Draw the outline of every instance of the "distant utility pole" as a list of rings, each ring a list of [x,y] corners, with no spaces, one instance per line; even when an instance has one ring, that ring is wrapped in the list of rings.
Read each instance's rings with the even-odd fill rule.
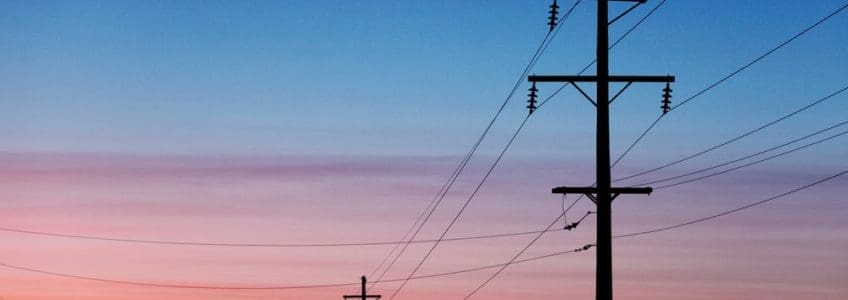
[[[343,299],[359,299],[363,300],[372,299],[380,299],[382,295],[367,295],[366,289],[367,281],[366,276],[362,276],[361,279],[361,295],[345,295],[344,294]]]
[[[536,82],[558,82],[569,83],[573,86],[597,108],[596,153],[596,187],[570,187],[566,186],[553,188],[552,192],[558,194],[584,194],[597,205],[596,260],[596,300],[611,300],[613,295],[612,274],[612,247],[611,202],[621,194],[651,194],[652,187],[611,187],[610,143],[609,128],[609,105],[626,89],[635,82],[666,83],[661,107],[664,113],[669,112],[670,83],[675,81],[674,76],[609,76],[609,51],[608,26],[645,2],[645,0],[598,0],[597,31],[597,71],[595,76],[529,76],[528,80],[534,84],[530,91],[529,111],[535,110]],[[634,3],[632,7],[610,21],[608,17],[608,1]],[[581,82],[593,82],[597,85],[596,90],[597,94],[594,100],[577,85]],[[612,82],[626,83],[610,100],[609,93],[609,85]]]

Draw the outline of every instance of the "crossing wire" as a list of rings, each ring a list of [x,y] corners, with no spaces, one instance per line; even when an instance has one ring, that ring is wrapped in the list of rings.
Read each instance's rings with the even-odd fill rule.
[[[693,171],[678,175],[639,184],[635,186],[646,186],[678,179],[694,175],[729,165],[751,158],[773,151],[810,138],[831,130],[848,124],[848,120],[836,124],[809,134],[802,137],[791,140],[779,145],[768,148],[746,156],[708,167]],[[824,141],[822,140],[802,146],[802,149]],[[832,136],[831,138],[842,135],[843,134],[837,134],[836,136]],[[786,152],[792,152],[791,150]]]
[[[454,218],[445,230],[442,235],[448,232],[469,203],[473,198],[479,188],[484,184],[492,170],[493,170],[514,139],[521,131],[529,118],[529,114],[516,130],[511,140],[503,150],[498,159],[491,167],[486,175],[478,185],[474,192],[465,202],[459,212]],[[665,4],[666,0],[663,0],[629,29],[620,37],[615,42],[611,44],[610,49],[614,47],[631,33],[658,9]],[[434,249],[439,245],[436,241],[419,263],[410,274],[410,276],[414,275],[432,253]],[[569,85],[566,83],[561,86],[537,106],[540,108],[566,87]],[[404,281],[399,288],[395,290],[390,299],[394,298],[403,288],[407,284]],[[577,74],[581,74],[594,64],[597,62],[594,59]],[[566,210],[556,219],[548,229],[561,217],[565,217],[567,210]],[[579,201],[582,197],[579,197],[575,202]]]
[[[848,3],[842,7],[830,15],[829,15],[815,24],[793,37],[777,47],[771,50],[762,56],[756,59],[752,62],[727,76],[726,77],[682,102],[673,108],[675,109],[692,100],[696,97],[714,87],[757,62],[758,61],[764,58],[785,45],[817,26],[821,23],[848,7]],[[650,233],[657,232],[661,230],[668,230],[681,227],[687,225],[693,224],[696,222],[700,222],[708,220],[719,216],[714,216],[702,219],[691,222],[668,227],[652,231],[630,234],[616,237],[624,237],[645,234]],[[656,120],[628,149],[625,154],[637,143],[650,131],[657,122]],[[844,172],[825,179],[821,181],[825,181],[844,174]],[[765,200],[768,201],[773,200],[780,197],[784,196],[786,194],[775,197]],[[492,268],[509,264],[500,264],[502,265],[489,266]],[[573,251],[567,251],[565,252],[561,252],[554,255],[571,252]],[[8,267],[16,268],[16,267],[9,265],[2,265]],[[354,285],[357,283],[352,283],[350,284],[344,284],[347,285]],[[810,186],[806,186],[802,188],[806,188]],[[395,281],[399,281],[402,279],[398,279]],[[797,191],[797,190],[790,192],[789,193]],[[727,213],[724,214],[733,213],[731,212]],[[408,280],[407,278],[402,280]],[[339,286],[338,284],[333,286]],[[328,285],[322,285],[325,286],[330,286]],[[817,182],[816,184],[821,182]],[[738,209],[737,211],[742,209]]]
[[[848,89],[848,85],[841,89],[800,108],[752,130],[750,130],[738,136],[714,146],[683,158],[648,170],[624,177],[613,180],[613,182],[617,182],[648,174],[692,159],[720,148],[754,134],[809,109],[826,101]]]
[[[514,262],[540,239],[545,232],[541,231],[524,247],[506,263],[504,264],[494,273],[464,298],[466,299],[470,298],[500,274],[510,265]],[[651,16],[661,7],[665,4],[666,0],[663,0],[655,6],[620,37],[615,42],[611,44],[610,49],[614,47],[632,32],[647,19]],[[581,200],[583,199],[585,195],[580,195],[574,202],[548,225],[545,230],[550,230],[557,223],[560,218],[565,218],[568,211]],[[555,95],[568,85],[570,83],[565,83],[548,98],[544,101],[540,103],[539,108],[546,103]],[[612,163],[611,168],[618,164],[621,159],[631,150],[629,149],[623,153]],[[584,67],[577,75],[580,75],[597,62],[597,58]]]
[[[459,212],[445,230],[442,235],[448,232],[468,204],[473,198],[477,191],[484,183],[487,179],[489,174],[496,166],[498,162],[514,139],[521,131],[529,118],[529,114],[514,133],[512,138],[505,148],[503,150],[494,164],[490,167],[489,172],[480,182],[474,192],[466,201]],[[666,0],[663,0],[623,34],[615,42],[610,45],[610,50],[614,47],[630,34],[658,9],[665,4]],[[432,253],[432,252],[438,245],[438,241],[432,245],[428,252],[410,274],[410,276],[414,275]],[[566,87],[569,85],[566,83],[561,86],[537,106],[540,108]],[[597,62],[594,59],[577,74],[581,74]],[[390,299],[395,297],[406,284],[405,281],[392,295]],[[560,217],[564,217],[567,210],[560,215]],[[582,198],[579,198],[575,201],[579,201]]]
[[[650,234],[679,228],[703,222],[731,214],[747,209],[764,204],[797,192],[833,179],[848,173],[848,169],[838,173],[803,186],[794,189],[768,198],[733,209],[709,216],[696,219],[682,223],[650,230],[619,235],[615,236],[615,238],[624,238]]]
[[[684,100],[670,109],[669,113],[674,111],[693,100],[740,73],[794,41],[809,32],[834,16],[848,8],[848,2],[846,4],[837,9],[788,39],[777,45],[748,63],[728,74],[722,78]],[[650,173],[678,164],[709,152],[715,149],[709,149],[701,153],[697,153],[684,158],[647,171],[614,180],[614,182],[623,180]],[[666,114],[660,114],[623,153],[628,153],[651,131],[652,131],[659,122]]]
[[[478,147],[506,106],[532,68],[536,63],[546,49],[550,42],[557,33],[576,7],[582,1],[578,0],[571,7],[556,26],[555,30],[547,32],[545,36],[521,74],[517,79],[508,95],[503,102],[498,111],[465,159],[457,170],[453,178],[448,180],[446,186],[440,195],[436,194],[438,199],[429,211],[425,210],[426,216],[414,232],[410,240],[414,239],[446,196],[456,180],[471,158]],[[398,253],[369,288],[369,290],[375,286],[389,271],[393,267],[409,246],[409,243],[403,245]],[[392,254],[393,250],[383,261],[382,265]]]
[[[718,172],[693,178],[678,182],[657,187],[656,189],[663,189],[697,181],[724,174],[743,168],[757,164],[795,152],[830,140],[848,134],[848,130],[841,132],[819,140],[767,157],[748,163],[725,170]]]
[[[734,71],[725,76],[693,95],[674,107],[669,112],[689,102],[733,77],[790,43],[845,9],[848,5],[848,3],[811,25],[789,39],[781,43],[775,47]],[[612,164],[612,167],[616,165],[658,124],[665,114],[661,114],[640,134]],[[470,294],[466,298],[470,297],[490,282],[510,264],[508,262],[492,276],[485,281]],[[537,237],[521,250],[518,254],[511,259],[514,260],[535,243],[539,239]],[[662,5],[666,1],[662,1],[647,15],[638,24],[640,23]],[[551,225],[547,226],[548,230],[562,216],[558,216]],[[567,85],[565,83],[557,92]],[[590,63],[584,70],[589,69]],[[538,106],[540,107],[546,102],[543,102]],[[543,230],[539,235],[545,234]]]
[[[200,289],[217,290],[280,290],[339,287],[360,285],[358,282],[303,285],[273,286],[224,286],[202,285],[188,285],[153,283],[124,280],[119,280],[78,275],[57,272],[25,267],[0,262],[1,267],[46,275],[115,284],[163,288]],[[844,175],[848,172],[848,168],[838,173],[768,198],[739,207],[712,215],[672,225],[649,230],[613,236],[613,238],[626,238],[656,233],[680,228],[715,219],[764,204],[810,188]],[[394,282],[439,277],[502,267],[506,265],[534,261],[565,254],[585,251],[594,244],[588,244],[580,248],[564,251],[518,260],[511,262],[447,272],[416,276],[409,278],[398,278],[385,280],[381,282]]]
[[[255,243],[213,242],[182,241],[147,239],[137,239],[117,237],[110,237],[40,231],[4,227],[0,227],[0,231],[57,237],[132,243],[192,246],[252,247],[332,247],[365,246],[397,245],[407,243],[430,243],[436,240],[414,240],[406,241],[408,234],[420,220],[452,181],[461,171],[463,165],[475,152],[480,143],[488,133],[495,121],[500,115],[509,100],[523,81],[529,71],[561,27],[565,21],[580,1],[576,1],[553,32],[552,35],[550,30],[536,50],[530,61],[517,80],[506,100],[500,107],[481,135],[460,163],[440,189],[436,196],[430,202],[422,213],[400,241],[333,243]],[[538,231],[521,232],[452,238],[443,239],[443,241],[456,241],[525,235],[538,233]]]
[[[755,161],[726,170],[703,176],[676,183],[658,187],[654,189],[661,189],[676,186],[701,180],[711,177],[723,174],[786,155],[833,139],[848,134],[848,130],[846,130],[827,137],[780,153]],[[808,135],[791,141],[778,146],[767,149],[745,157],[704,169],[702,170],[708,170],[723,166],[765,153],[770,151],[799,141],[822,133],[841,126],[848,124],[848,121],[841,122]],[[492,280],[514,261],[540,239],[545,231],[539,231],[539,234],[508,262],[502,266],[499,270],[487,279],[484,283],[480,285],[464,299],[468,299],[476,293]],[[645,232],[629,234],[615,237],[624,237],[668,230],[682,226],[680,225],[674,225]],[[701,219],[699,219],[683,224],[692,224],[705,221],[718,216],[712,216]],[[563,217],[565,213],[563,213],[554,220],[545,230],[550,230],[559,219]],[[826,181],[844,174],[842,173],[828,178],[821,181]],[[782,194],[764,202],[770,201],[786,195]],[[740,210],[737,209],[730,212],[726,212],[719,215],[724,215]],[[687,175],[695,174],[695,172],[684,174]],[[798,190],[794,190],[788,193],[793,193]],[[809,185],[801,188],[802,189],[809,187]],[[816,181],[813,185],[820,183]]]
[[[618,235],[613,236],[613,238],[625,238],[651,234],[675,229],[704,222],[728,215],[773,201],[831,180],[846,174],[848,170],[847,169],[830,176],[780,194],[755,202],[736,208],[708,216],[692,220],[677,224],[644,231]],[[497,276],[492,276],[463,299],[468,299],[478,292],[478,291]],[[507,266],[512,265],[512,260],[501,265],[498,274]]]
[[[527,123],[531,115],[528,114],[519,127],[513,135],[487,171],[481,180],[460,208],[460,209],[447,226],[440,236],[432,245],[424,256],[415,267],[407,278],[412,278],[424,263],[432,254],[435,249],[459,218],[482,187],[494,170],[510,147],[516,139],[521,130]],[[405,286],[408,282],[408,280],[403,282],[393,293],[389,299],[393,299]]]
[[[437,241],[436,239],[418,240],[413,240],[366,242],[336,243],[237,243],[215,242],[177,241],[121,238],[37,231],[12,228],[0,227],[0,231],[58,237],[130,243],[195,246],[249,247],[336,247],[397,245],[407,243],[431,243]],[[807,135],[767,149],[736,159],[727,162],[679,175],[642,183],[638,186],[649,185],[669,181],[701,173],[728,165],[747,159],[793,144],[838,127],[848,124],[847,120]],[[801,108],[748,132],[700,152],[703,153],[738,140],[783,120],[832,98],[848,90],[848,84],[840,89]],[[442,241],[457,241],[483,239],[527,235],[559,230],[558,229],[543,231],[532,231],[451,238],[446,238]],[[819,141],[797,149],[791,150],[765,160],[767,160],[791,153],[825,141]],[[567,211],[576,204],[576,200],[564,211]],[[698,180],[717,175],[719,174],[696,178]],[[674,185],[660,186],[656,189],[669,187]]]

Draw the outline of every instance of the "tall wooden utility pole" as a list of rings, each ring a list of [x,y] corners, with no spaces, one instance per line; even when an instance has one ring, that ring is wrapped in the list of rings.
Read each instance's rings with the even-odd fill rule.
[[[672,76],[609,76],[609,49],[608,26],[641,4],[646,0],[598,0],[597,31],[597,70],[595,76],[529,76],[528,80],[533,83],[531,101],[535,95],[535,82],[555,82],[570,83],[597,108],[596,155],[596,187],[556,187],[551,192],[562,194],[584,194],[597,205],[596,270],[596,300],[611,300],[613,292],[612,277],[612,247],[611,204],[614,199],[621,194],[651,194],[651,187],[611,187],[611,180],[609,118],[609,105],[628,87],[635,82],[645,82],[666,83],[666,88],[670,92],[668,84],[676,79]],[[610,21],[608,17],[608,1],[634,3],[632,7]],[[577,83],[582,82],[596,82],[596,96],[594,100],[583,91]],[[611,82],[625,83],[624,87],[610,99],[609,94],[609,86]],[[536,108],[532,101],[529,107],[532,111]],[[665,107],[663,112],[668,112]]]

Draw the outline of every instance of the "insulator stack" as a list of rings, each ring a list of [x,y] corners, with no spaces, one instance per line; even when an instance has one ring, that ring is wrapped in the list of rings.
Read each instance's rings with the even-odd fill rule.
[[[548,7],[550,7],[550,11],[549,22],[547,23],[549,26],[549,32],[554,30],[556,28],[558,21],[558,14],[559,14],[558,10],[560,6],[558,5],[556,0],[554,0],[552,4]]]
[[[671,95],[672,89],[670,88],[670,84],[671,83],[667,82],[665,87],[663,90],[664,94],[663,95],[663,100],[661,101],[662,105],[661,107],[663,114],[666,114],[672,108],[670,107],[671,101]]]
[[[529,92],[528,97],[529,95],[528,105],[526,106],[529,110],[529,114],[532,114],[537,108],[536,104],[537,102],[536,97],[537,99],[537,94],[538,90],[536,87],[536,82],[533,82],[531,88],[529,88]]]

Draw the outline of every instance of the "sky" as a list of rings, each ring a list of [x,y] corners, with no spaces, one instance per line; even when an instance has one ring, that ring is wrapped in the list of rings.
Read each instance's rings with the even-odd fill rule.
[[[254,287],[356,283],[363,274],[373,280],[392,245],[336,247],[227,247],[145,244],[37,235],[19,231],[147,240],[234,243],[349,243],[400,240],[486,127],[518,79],[521,85],[417,239],[437,239],[467,200],[474,195],[447,238],[543,230],[574,198],[550,194],[551,186],[591,184],[594,180],[594,107],[569,86],[534,113],[477,194],[475,189],[526,115],[527,83],[520,74],[547,33],[548,1],[124,1],[0,1],[0,216],[0,299],[335,299],[358,292],[357,285],[289,290],[220,290],[135,286],[36,273],[25,269],[103,279],[170,285]],[[613,179],[629,176],[690,156],[775,120],[848,87],[848,8],[710,90],[698,93],[843,6],[845,1],[667,1],[611,51],[611,74],[674,75],[672,106],[697,95],[662,118],[613,170]],[[632,299],[848,299],[848,207],[844,197],[848,176],[842,176],[750,209],[682,228],[613,241],[615,297]],[[668,226],[715,214],[784,193],[848,169],[848,138],[839,136],[788,155],[703,180],[656,190],[649,196],[621,196],[613,204],[614,234],[626,234]],[[511,265],[471,299],[587,299],[594,295],[594,249]],[[840,93],[768,127],[691,160],[616,184],[635,185],[720,164],[797,139],[847,120],[848,94]],[[574,74],[594,59],[596,2],[580,1],[541,56],[530,74]],[[505,263],[534,238],[531,234],[510,237],[441,242],[416,275],[436,274]],[[610,109],[613,160],[660,115],[661,84],[633,84]],[[497,270],[490,269],[409,281],[395,300],[462,299]],[[530,258],[577,248],[593,242],[595,221],[591,214],[576,230],[548,232],[520,258]],[[432,244],[412,244],[383,279],[406,278]],[[650,0],[610,26],[610,39],[617,39],[661,1]],[[595,208],[584,198],[566,215],[570,223]],[[376,284],[370,291],[389,298],[400,282]],[[540,100],[551,96],[559,86],[539,83]],[[842,125],[792,147],[843,132]],[[612,3],[610,15],[627,10],[628,4]],[[560,1],[562,15],[575,1]],[[593,85],[580,86],[593,96]]]

